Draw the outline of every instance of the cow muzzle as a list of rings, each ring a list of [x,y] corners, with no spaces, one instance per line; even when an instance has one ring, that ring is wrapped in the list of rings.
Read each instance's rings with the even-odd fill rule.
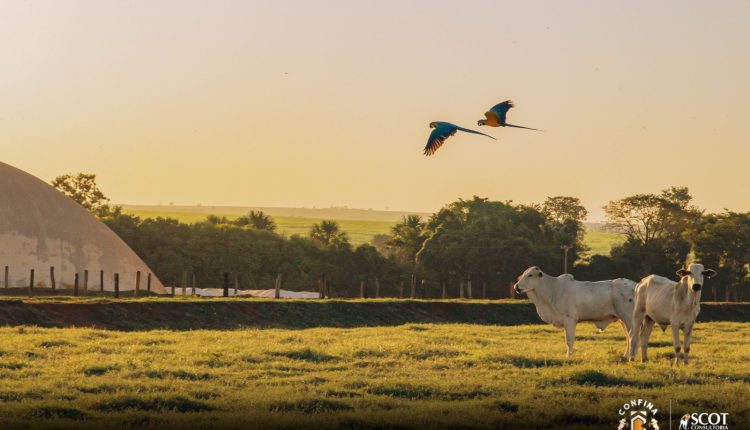
[[[702,287],[700,284],[693,284],[692,289],[696,292],[700,291]]]
[[[516,283],[513,288],[514,292],[517,294],[523,294],[523,290],[522,292],[518,284]]]

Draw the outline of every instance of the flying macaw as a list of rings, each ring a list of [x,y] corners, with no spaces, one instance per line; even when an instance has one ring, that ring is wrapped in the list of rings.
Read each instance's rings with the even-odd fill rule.
[[[495,138],[486,134],[476,131],[460,127],[451,123],[445,122],[431,122],[429,126],[434,129],[429,136],[428,141],[424,149],[424,155],[431,156],[444,144],[448,137],[455,135],[458,130],[470,133],[479,134],[496,140]]]
[[[538,131],[542,131],[537,129],[523,126],[514,125],[506,123],[506,118],[508,110],[515,106],[511,100],[507,100],[496,105],[489,110],[485,114],[486,119],[481,119],[476,123],[480,126],[485,125],[495,127],[510,127],[528,129]]]

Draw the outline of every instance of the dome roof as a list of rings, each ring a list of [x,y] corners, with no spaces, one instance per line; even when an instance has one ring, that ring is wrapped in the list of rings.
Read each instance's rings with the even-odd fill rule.
[[[29,285],[30,270],[35,269],[35,287],[51,288],[50,266],[55,268],[55,280],[58,288],[69,288],[73,285],[75,274],[79,273],[82,287],[84,270],[89,270],[88,290],[100,290],[100,271],[104,271],[104,291],[114,290],[114,274],[119,273],[121,292],[135,289],[136,272],[141,271],[141,290],[145,292],[147,275],[152,272],[130,247],[102,222],[77,203],[40,179],[6,164],[0,162],[0,288],[4,288],[4,266],[8,267],[9,287],[25,287]],[[167,293],[160,281],[152,274],[151,289],[157,293]]]

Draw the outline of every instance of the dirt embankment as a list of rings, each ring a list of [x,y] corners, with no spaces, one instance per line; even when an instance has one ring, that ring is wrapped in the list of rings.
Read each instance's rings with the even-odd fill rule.
[[[90,299],[86,300],[64,299],[9,299],[0,300],[0,325],[9,326],[32,325],[47,327],[90,327],[118,330],[146,330],[161,329],[180,330],[203,329],[233,329],[249,327],[272,328],[348,327],[399,325],[409,323],[460,323],[492,325],[542,324],[532,304],[522,301],[464,301],[379,300],[365,301],[324,300],[278,300],[231,299],[191,300],[165,298],[132,300]],[[750,303],[706,303],[701,305],[700,321],[723,321],[750,322]]]

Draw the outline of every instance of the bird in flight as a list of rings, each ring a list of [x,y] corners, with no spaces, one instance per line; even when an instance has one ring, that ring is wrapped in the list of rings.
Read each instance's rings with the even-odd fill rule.
[[[424,155],[431,156],[444,144],[448,137],[455,135],[458,130],[470,133],[483,135],[496,140],[495,138],[486,134],[480,132],[465,128],[446,122],[431,122],[429,126],[434,129],[429,136],[428,141],[424,149]]]
[[[515,125],[506,123],[507,112],[515,106],[511,100],[507,100],[494,106],[488,111],[485,114],[486,119],[481,119],[476,123],[480,126],[485,125],[495,127],[510,127],[528,129],[538,131],[543,131],[533,128]]]

